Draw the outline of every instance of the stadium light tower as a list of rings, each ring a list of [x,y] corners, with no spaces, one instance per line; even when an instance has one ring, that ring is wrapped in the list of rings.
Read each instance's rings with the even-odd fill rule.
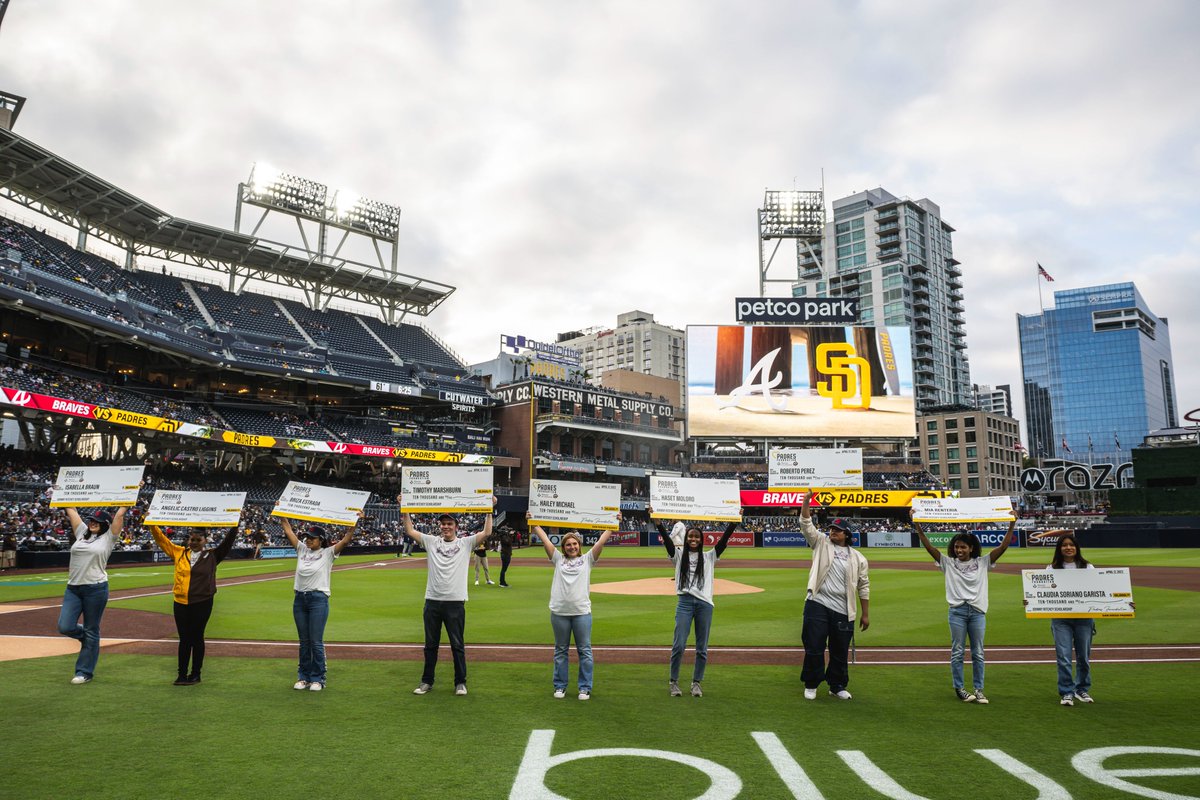
[[[762,206],[758,211],[759,247],[759,296],[766,296],[766,284],[771,283],[785,283],[790,286],[802,277],[814,273],[823,274],[821,258],[821,243],[825,225],[824,190],[809,191],[793,190],[766,190]],[[769,276],[774,260],[783,242],[789,240],[795,244],[796,272],[785,278],[773,278]]]
[[[306,252],[310,258],[321,261],[338,256],[351,234],[361,235],[370,239],[382,270],[395,276],[398,269],[399,222],[401,210],[398,206],[362,197],[359,193],[345,189],[332,191],[324,184],[283,171],[264,162],[253,164],[249,178],[239,185],[235,221],[235,231],[242,232],[243,205],[253,206],[263,209],[262,215],[248,233],[252,236],[256,235],[271,212],[279,212],[294,219]],[[312,245],[304,221],[317,224],[316,244]],[[331,229],[342,231],[342,237],[331,248],[329,234]],[[390,252],[387,256],[379,246],[380,241],[390,245]]]

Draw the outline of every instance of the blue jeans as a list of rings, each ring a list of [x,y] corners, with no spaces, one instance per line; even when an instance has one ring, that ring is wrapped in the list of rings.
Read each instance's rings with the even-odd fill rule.
[[[75,665],[75,674],[93,678],[100,647],[100,623],[109,597],[108,582],[94,584],[78,585],[67,585],[58,621],[58,633],[81,641],[81,649]],[[82,626],[78,621],[82,614]]]
[[[682,658],[693,621],[695,628],[695,645],[696,655],[692,681],[699,682],[703,680],[707,659],[707,648],[714,606],[689,594],[678,595],[673,643],[670,664],[670,680],[677,682]]]
[[[293,614],[299,636],[299,651],[298,680],[324,684],[326,680],[326,668],[325,647],[323,641],[324,632],[329,614],[329,596],[319,591],[296,592],[293,607]]]
[[[950,660],[953,688],[964,689],[964,644],[969,636],[970,642],[973,685],[976,690],[982,690],[984,686],[985,661],[984,652],[984,637],[986,625],[986,615],[968,604],[964,603],[949,608],[948,619],[952,637]]]
[[[564,616],[551,612],[551,622],[555,640],[553,676],[553,685],[556,690],[568,688],[568,656],[571,637],[574,636],[579,661],[578,686],[580,692],[591,692],[593,680],[593,659],[591,643],[592,614]]]
[[[1056,650],[1059,695],[1088,691],[1091,685],[1090,672],[1090,651],[1095,622],[1091,619],[1056,618],[1051,620],[1051,628]],[[1076,663],[1075,673],[1073,678],[1071,659],[1073,647]]]

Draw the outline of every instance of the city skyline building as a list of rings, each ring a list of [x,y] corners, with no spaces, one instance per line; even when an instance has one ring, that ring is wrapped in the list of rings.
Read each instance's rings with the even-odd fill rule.
[[[1017,315],[1029,454],[1039,457],[1056,457],[1084,462],[1124,462],[1150,431],[1177,426],[1177,410],[1168,321],[1153,314],[1133,282],[1122,283],[1055,291],[1053,307],[1031,315]]]
[[[626,370],[671,379],[683,385],[685,362],[685,332],[657,322],[653,314],[639,310],[633,310],[618,315],[615,328],[597,327],[559,333],[556,338],[557,344],[580,351],[580,368],[591,382],[598,383],[605,373],[612,370]]]
[[[960,491],[963,497],[1002,495],[1014,496],[1020,493],[1018,481],[1021,468],[1021,453],[1017,448],[1019,430],[1017,421],[1010,416],[983,410],[968,409],[923,415],[918,421],[918,436],[923,463],[930,474],[943,481],[952,490]]]
[[[972,384],[972,390],[974,401],[972,405],[980,410],[1012,417],[1011,385],[1007,384],[993,386],[985,384]]]
[[[912,330],[914,394],[918,411],[944,407],[973,405],[965,331],[962,265],[953,255],[952,236],[954,228],[942,219],[940,207],[929,199],[900,198],[879,186],[832,201],[833,219],[825,225],[825,234],[819,246],[798,251],[798,279],[792,288],[794,297],[857,297],[862,325],[909,325]]]

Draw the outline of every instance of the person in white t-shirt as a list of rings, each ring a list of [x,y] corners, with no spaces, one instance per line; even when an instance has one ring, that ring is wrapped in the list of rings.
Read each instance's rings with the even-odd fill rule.
[[[484,528],[480,533],[459,537],[457,519],[449,514],[443,514],[438,518],[439,535],[422,534],[415,529],[410,514],[402,514],[403,533],[421,544],[426,551],[427,581],[423,614],[425,640],[424,647],[424,668],[421,681],[412,693],[422,696],[432,690],[443,626],[449,639],[454,667],[455,695],[467,695],[467,676],[464,638],[465,622],[465,604],[468,598],[468,572],[475,547],[484,544],[492,532],[493,514],[485,514]],[[491,499],[494,508],[497,498],[493,495]]]
[[[1090,660],[1090,650],[1095,631],[1094,619],[1089,618],[1051,618],[1051,629],[1055,645],[1060,705],[1071,706],[1077,701],[1088,704],[1095,702],[1089,692],[1091,685]],[[1066,530],[1046,532],[1050,534],[1059,533],[1050,569],[1095,569],[1094,565],[1084,558],[1074,534]],[[1075,656],[1075,670],[1072,674],[1072,649]]]
[[[668,556],[673,562],[676,575],[676,593],[678,597],[669,675],[669,694],[673,697],[682,695],[678,680],[683,655],[690,632],[695,627],[695,660],[690,694],[694,697],[703,697],[702,683],[706,669],[708,644],[714,607],[714,584],[716,563],[726,549],[729,539],[739,523],[731,521],[713,548],[707,551],[703,550],[704,534],[701,528],[694,526],[686,527],[681,548],[677,546],[663,524],[658,522],[657,527]],[[647,511],[652,514],[654,510],[648,506]]]
[[[578,680],[578,700],[589,700],[593,685],[593,660],[591,644],[592,617],[590,595],[590,577],[591,571],[612,531],[604,530],[594,546],[584,554],[582,538],[573,530],[562,535],[560,551],[556,549],[543,529],[535,525],[530,528],[541,542],[554,568],[549,605],[552,628],[555,640],[553,668],[553,697],[561,700],[565,695],[568,683],[568,654],[573,634],[579,661]],[[532,516],[527,512],[527,521]]]
[[[847,688],[849,682],[848,657],[857,615],[860,629],[866,631],[870,625],[869,612],[870,596],[869,565],[865,557],[852,547],[853,525],[842,517],[830,521],[828,534],[820,532],[812,521],[812,490],[805,495],[800,521],[801,531],[813,553],[803,612],[802,637],[805,653],[801,676],[806,700],[816,700],[819,684],[827,682],[830,696],[843,700],[853,699]],[[828,648],[828,666],[824,658]],[[861,614],[856,613],[861,603]]]
[[[988,605],[988,574],[1010,545],[1015,525],[1015,519],[1010,525],[1002,543],[990,550],[987,556],[983,558],[979,538],[974,533],[957,533],[950,540],[945,554],[932,545],[919,522],[913,520],[914,527],[922,544],[944,574],[946,598],[949,605],[948,620],[951,633],[950,662],[953,688],[958,698],[965,702],[990,703],[984,691],[985,656],[984,643]],[[969,637],[972,665],[973,692],[966,691],[964,681],[964,646]]]
[[[325,528],[313,525],[303,532],[303,540],[296,535],[288,518],[281,518],[281,527],[289,542],[298,551],[294,585],[293,614],[298,633],[299,655],[297,678],[293,688],[297,690],[323,691],[326,683],[326,661],[323,637],[329,614],[329,598],[331,594],[331,574],[334,561],[351,541],[357,526],[346,526],[343,536],[331,545],[331,537]],[[360,522],[362,517],[361,511],[358,515]]]
[[[100,624],[109,597],[107,563],[121,533],[126,507],[118,508],[115,514],[98,508],[83,519],[75,508],[67,507],[65,511],[70,525],[69,533],[71,542],[68,580],[57,624],[58,633],[80,641],[80,650],[71,684],[85,684],[93,679],[100,648]]]

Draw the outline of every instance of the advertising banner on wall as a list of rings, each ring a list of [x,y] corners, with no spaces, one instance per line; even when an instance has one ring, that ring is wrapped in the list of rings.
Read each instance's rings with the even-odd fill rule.
[[[909,507],[915,497],[928,496],[937,497],[950,495],[949,491],[931,490],[822,490],[814,493],[813,505],[828,508],[859,507]],[[782,492],[755,490],[742,490],[740,494],[743,507],[802,507],[805,495],[804,491]]]
[[[745,326],[689,326],[687,328],[687,428],[689,436],[907,438],[915,436],[915,421],[910,334],[908,327],[749,325]]]
[[[906,531],[872,531],[866,533],[867,547],[876,547],[907,548],[911,546],[911,534]]]
[[[727,543],[728,547],[754,547],[755,543],[753,533],[748,531],[736,530],[730,537]],[[704,547],[715,546],[723,534],[723,530],[705,530],[704,535]],[[648,533],[648,547],[662,547],[662,536],[656,531]]]

